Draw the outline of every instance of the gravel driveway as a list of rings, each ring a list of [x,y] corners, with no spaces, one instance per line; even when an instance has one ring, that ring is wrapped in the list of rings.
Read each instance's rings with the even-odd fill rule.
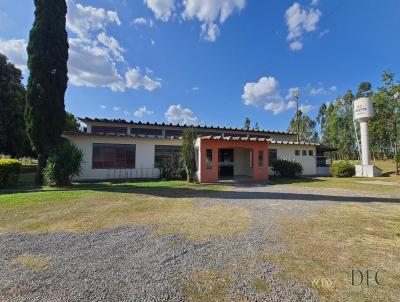
[[[238,205],[250,210],[253,216],[251,231],[246,235],[227,239],[211,238],[204,242],[189,241],[180,236],[172,235],[156,238],[149,236],[151,228],[118,228],[80,234],[71,233],[9,234],[0,234],[0,301],[185,301],[183,286],[188,285],[187,278],[194,272],[229,272],[230,277],[229,296],[240,301],[319,301],[318,295],[311,289],[289,278],[282,278],[283,272],[279,265],[258,257],[269,246],[278,249],[285,249],[277,235],[277,226],[272,218],[277,215],[300,216],[310,215],[332,204],[343,201],[366,201],[380,199],[389,201],[397,196],[368,193],[346,191],[296,188],[283,186],[245,186],[235,187],[231,192],[219,192],[214,197],[201,197],[198,206],[202,207],[221,202]],[[23,254],[49,258],[43,269],[35,271],[20,265],[16,259]],[[254,285],[254,280],[264,280],[268,285],[268,290],[260,291]],[[217,275],[215,282],[225,283],[223,275]]]

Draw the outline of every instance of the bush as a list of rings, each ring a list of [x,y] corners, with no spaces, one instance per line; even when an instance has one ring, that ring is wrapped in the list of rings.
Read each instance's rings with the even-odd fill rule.
[[[15,185],[18,183],[19,177],[21,170],[21,161],[14,159],[0,159],[0,186],[6,186]]]
[[[160,169],[160,176],[162,179],[166,179],[168,180],[173,179],[177,179],[182,178],[182,171],[185,171],[183,170],[180,158],[180,153],[169,153],[162,158],[159,169]]]
[[[349,162],[345,161],[338,161],[340,162],[333,163],[331,166],[330,170],[333,177],[351,177],[355,175],[355,166]]]
[[[292,178],[301,175],[303,171],[303,168],[301,164],[295,161],[286,160],[282,159],[277,159],[279,160],[275,160],[270,164],[272,164],[272,168],[275,173],[276,174],[282,177],[288,177]]]
[[[55,153],[51,154],[48,159],[47,164],[44,170],[44,177],[46,184],[51,185],[62,186],[66,186],[71,185],[72,179],[75,176],[79,176],[81,169],[82,162],[83,156],[83,152],[76,146],[68,141],[65,141],[58,149]]]

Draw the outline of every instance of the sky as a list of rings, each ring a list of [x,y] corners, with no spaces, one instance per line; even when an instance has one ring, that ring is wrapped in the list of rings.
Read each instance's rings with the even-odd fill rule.
[[[351,88],[354,92],[361,81],[370,81],[375,89],[381,85],[381,74],[385,69],[400,74],[399,50],[400,0],[375,1],[369,0],[338,1],[318,0],[298,1],[268,0],[68,0],[67,27],[69,39],[69,81],[65,99],[66,110],[79,117],[118,118],[137,121],[164,122],[242,127],[247,116],[254,126],[257,121],[262,129],[286,130],[296,107],[293,95],[294,88],[300,89],[300,109],[313,118],[317,115],[320,104],[331,102]],[[34,0],[0,0],[0,53],[6,54],[10,61],[23,70],[25,84],[29,74],[26,65],[26,45],[34,17]]]

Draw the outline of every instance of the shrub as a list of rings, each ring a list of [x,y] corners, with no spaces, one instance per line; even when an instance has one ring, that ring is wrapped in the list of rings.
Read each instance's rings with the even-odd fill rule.
[[[173,179],[177,179],[182,178],[182,171],[185,171],[182,167],[180,155],[180,153],[169,153],[162,158],[159,169],[160,169],[160,176],[162,179],[166,179],[168,180]]]
[[[74,176],[78,176],[80,174],[83,156],[83,152],[76,146],[68,141],[65,141],[58,149],[55,153],[51,154],[48,159],[47,164],[44,170],[44,176],[46,184],[51,185],[62,186],[66,186],[71,185],[72,179]]]
[[[290,177],[292,178],[298,176],[303,172],[303,168],[301,164],[299,162],[282,159],[277,159],[279,160],[275,160],[271,163],[273,171],[278,175],[282,177]]]
[[[21,161],[14,159],[0,159],[0,186],[5,186],[16,185],[18,182],[19,177],[21,170]]]
[[[398,153],[395,158],[395,162],[399,163],[400,165],[400,153]]]
[[[333,177],[351,177],[355,175],[355,166],[349,162],[345,161],[338,161],[340,162],[333,163],[331,166],[330,170]]]

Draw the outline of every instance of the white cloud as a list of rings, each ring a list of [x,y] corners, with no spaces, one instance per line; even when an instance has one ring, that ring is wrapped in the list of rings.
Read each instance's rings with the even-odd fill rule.
[[[68,66],[70,82],[74,85],[78,86],[97,87],[107,87],[114,91],[124,91],[125,87],[125,83],[123,78],[119,73],[114,62],[106,50],[91,43],[78,38],[76,39],[69,39],[69,45],[70,43]]]
[[[154,24],[152,19],[151,18],[147,19],[143,17],[138,17],[140,18],[136,18],[130,23],[138,26],[142,26],[153,27]]]
[[[148,110],[146,106],[141,106],[143,107],[137,108],[139,109],[134,112],[134,116],[139,117],[143,117],[145,115],[150,115],[154,113],[154,111]]]
[[[193,91],[198,91],[200,88],[196,86],[195,86],[193,87],[192,88]]]
[[[171,123],[188,124],[194,124],[198,123],[198,119],[193,112],[193,111],[188,108],[184,108],[182,105],[178,104],[179,105],[171,105],[165,113],[165,117],[167,121]]]
[[[319,0],[312,0],[311,3],[312,6],[315,6],[319,4]]]
[[[289,46],[293,51],[301,50],[303,47],[303,43],[299,41],[294,41],[290,43]]]
[[[24,39],[13,39],[9,40],[0,40],[0,53],[5,54],[11,63],[12,63],[24,73],[27,69],[27,54],[26,49],[27,45]]]
[[[256,106],[267,101],[272,100],[278,100],[281,98],[279,92],[279,84],[277,80],[273,77],[263,77],[258,80],[258,82],[254,82],[246,83],[244,87],[244,91],[242,95],[242,98],[245,105],[254,105]]]
[[[202,22],[201,29],[201,37],[206,40],[212,42],[216,40],[220,33],[219,28],[216,23],[218,20],[220,24],[224,23],[229,16],[236,10],[238,11],[242,10],[245,6],[247,0],[183,0],[184,12],[183,10],[182,17],[185,19],[193,19],[195,18]]]
[[[175,0],[144,0],[144,3],[153,11],[156,18],[162,21],[168,21],[175,9]]]
[[[293,87],[288,89],[288,94],[286,95],[286,99],[288,100],[296,98],[295,97],[296,91],[299,91],[299,88],[297,87]]]
[[[337,91],[337,87],[334,85],[332,86],[328,89],[332,92],[336,92]]]
[[[214,23],[203,23],[201,26],[201,36],[204,40],[208,41],[213,42],[216,40],[220,33],[220,31],[218,25]]]
[[[309,93],[310,96],[322,95],[326,94],[326,89],[325,91],[324,87],[320,87],[316,88],[312,87]]]
[[[122,108],[115,106],[114,106],[113,109],[114,111],[118,111]]]
[[[67,28],[76,34],[80,37],[85,37],[91,32],[95,31],[104,30],[106,26],[110,23],[114,23],[121,26],[121,22],[118,16],[117,12],[109,10],[108,11],[102,8],[97,8],[90,6],[84,6],[81,4],[75,4],[72,0],[68,0],[67,3],[68,7],[67,20]]]
[[[331,30],[328,29],[321,31],[318,36],[320,38],[321,38],[328,34],[330,31]]]
[[[98,87],[105,87],[109,88],[113,91],[125,91],[126,88],[135,89],[143,88],[149,91],[161,87],[160,82],[149,77],[141,74],[138,68],[130,68],[123,55],[125,50],[120,44],[118,40],[107,34],[107,27],[110,23],[121,24],[118,16],[115,11],[107,11],[102,8],[96,8],[79,4],[75,4],[70,0],[68,1],[67,28],[79,37],[69,39],[70,44],[68,64],[70,83],[77,86]],[[126,71],[120,71],[122,66]]]
[[[315,31],[318,22],[321,16],[321,11],[317,9],[312,8],[308,9],[302,9],[299,3],[295,3],[290,7],[288,8],[285,14],[286,21],[288,28],[288,34],[287,39],[290,43],[290,48],[293,50],[301,50],[303,45],[301,41],[304,33],[311,32]]]
[[[312,110],[313,108],[314,110],[314,106],[307,104],[303,105],[302,103],[299,107],[299,111],[300,110],[304,113],[306,113]]]
[[[129,111],[125,110],[122,112],[126,115],[129,115]]]
[[[156,42],[152,39],[150,39],[150,42],[152,46],[155,46],[156,44]]]
[[[143,76],[138,68],[132,68],[127,71],[125,75],[126,83],[126,87],[130,88],[137,89],[141,87],[149,91],[152,91],[156,89],[161,87],[161,82],[156,79],[152,79],[146,75]]]
[[[268,111],[272,111],[273,115],[277,115],[287,110],[296,108],[296,102],[294,101],[290,101],[287,103],[281,100],[282,101],[272,102],[268,102],[264,105],[264,109]]]
[[[108,107],[104,105],[100,105],[100,108],[104,110]]]
[[[101,32],[97,37],[98,41],[107,48],[104,49],[110,50],[110,51],[115,58],[119,61],[123,62],[124,58],[122,54],[125,50],[120,46],[118,41],[114,38],[109,36],[104,32]]]

